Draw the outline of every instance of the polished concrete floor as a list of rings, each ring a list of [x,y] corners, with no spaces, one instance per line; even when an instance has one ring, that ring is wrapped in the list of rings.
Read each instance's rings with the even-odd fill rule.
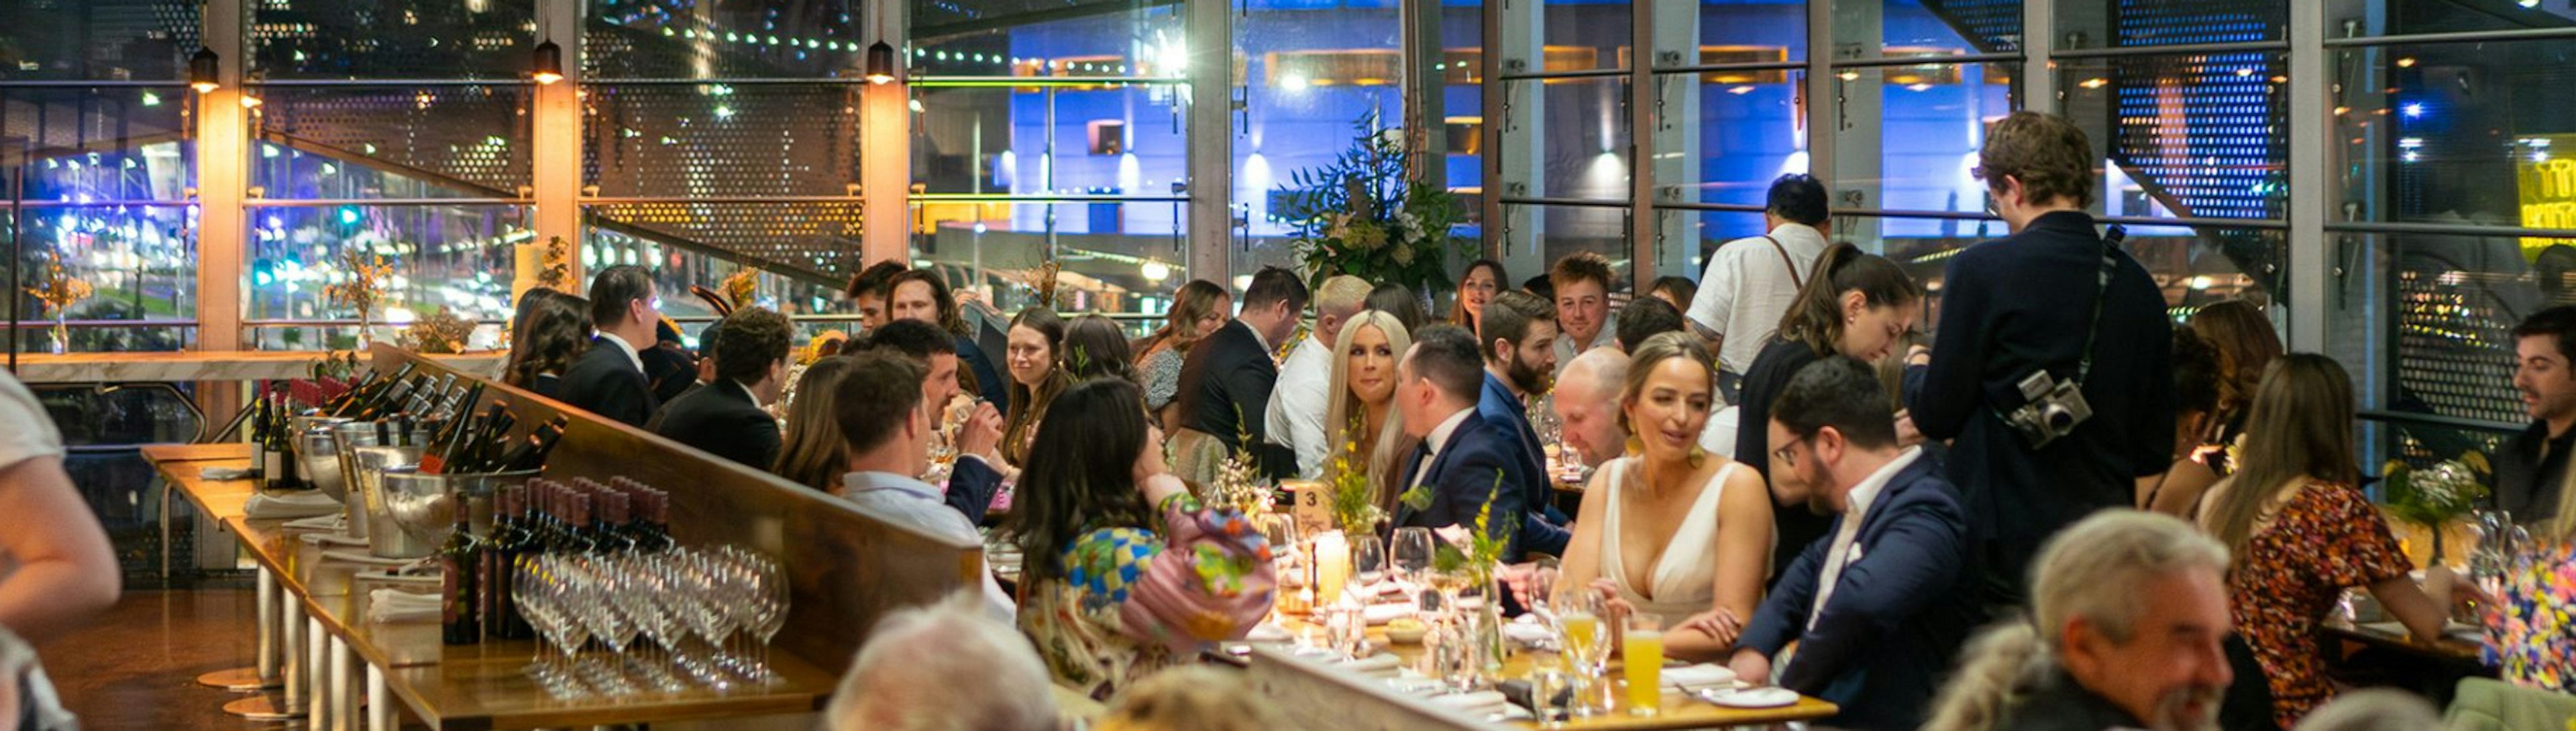
[[[62,695],[67,708],[80,716],[84,729],[275,729],[281,725],[251,723],[221,712],[218,707],[241,696],[196,685],[194,678],[206,672],[250,665],[254,661],[256,594],[245,581],[206,583],[194,589],[129,589],[109,612],[76,631],[39,646],[39,654]]]

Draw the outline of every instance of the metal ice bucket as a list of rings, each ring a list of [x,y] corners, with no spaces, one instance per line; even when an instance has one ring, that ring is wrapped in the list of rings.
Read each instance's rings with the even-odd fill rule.
[[[390,525],[378,523],[376,545],[395,544],[420,547],[419,555],[426,555],[445,543],[454,528],[455,510],[475,500],[488,502],[500,487],[524,484],[538,475],[537,471],[473,474],[422,474],[412,467],[386,469],[378,476]],[[469,527],[477,535],[490,535],[488,514]],[[400,540],[385,539],[392,534],[400,534]]]
[[[360,447],[371,447],[380,444],[374,422],[348,421],[326,427],[332,436],[333,454],[337,464],[335,477],[341,486],[338,492],[344,507],[344,532],[353,537],[363,539],[370,536],[363,496],[359,488],[358,477],[361,471],[357,463],[354,450]],[[415,431],[413,444],[426,443],[426,431]],[[417,464],[416,450],[412,458],[402,464]]]
[[[361,507],[358,523],[365,525],[363,534],[369,542],[371,555],[386,558],[417,558],[427,556],[436,547],[436,543],[417,543],[394,522],[381,479],[388,471],[413,469],[418,466],[421,448],[413,446],[367,446],[347,447],[343,452],[349,459],[351,467],[347,475],[354,498],[346,504]]]
[[[332,433],[331,426],[348,420],[334,419],[306,422],[309,417],[296,417],[299,425],[295,428],[292,442],[294,458],[301,467],[307,481],[333,499],[346,502],[346,483],[341,469],[337,437]]]

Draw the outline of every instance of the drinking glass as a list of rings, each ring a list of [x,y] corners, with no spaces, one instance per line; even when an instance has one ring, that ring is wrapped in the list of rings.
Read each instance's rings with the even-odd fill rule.
[[[1605,620],[1608,614],[1599,594],[1586,587],[1566,586],[1557,588],[1550,602],[1558,631],[1563,638],[1562,650],[1567,662],[1573,669],[1574,701],[1569,703],[1569,711],[1576,715],[1590,716],[1606,711],[1608,707],[1602,688],[1608,643]]]
[[[1361,606],[1365,606],[1377,597],[1379,582],[1386,578],[1388,571],[1387,553],[1383,540],[1376,535],[1361,535],[1351,540],[1351,559],[1353,592]]]
[[[1529,610],[1543,618],[1552,615],[1552,602],[1560,567],[1558,559],[1551,557],[1543,557],[1533,563],[1527,579],[1528,595],[1531,600]]]
[[[1531,708],[1541,728],[1562,728],[1566,723],[1557,715],[1556,696],[1569,690],[1571,674],[1552,663],[1542,663],[1534,669],[1529,678],[1531,690]],[[1569,697],[1569,705],[1574,701]]]
[[[1627,699],[1630,715],[1655,717],[1660,711],[1660,675],[1664,654],[1661,617],[1641,612],[1630,612],[1624,622],[1623,656],[1624,676],[1628,686]]]
[[[782,565],[764,555],[754,554],[747,557],[754,585],[749,603],[755,606],[754,619],[746,627],[759,643],[759,657],[753,666],[752,680],[769,685],[779,684],[784,680],[769,668],[770,641],[784,626],[790,604],[790,588]]]
[[[1423,527],[1402,527],[1394,531],[1391,552],[1395,567],[1401,571],[1405,579],[1418,582],[1422,580],[1422,575],[1432,565],[1434,545],[1431,530]]]

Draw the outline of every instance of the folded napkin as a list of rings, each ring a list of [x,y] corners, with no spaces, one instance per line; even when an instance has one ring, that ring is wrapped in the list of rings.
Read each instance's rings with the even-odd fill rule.
[[[1467,712],[1486,712],[1508,704],[1508,699],[1500,692],[1491,690],[1435,696],[1428,699],[1432,704]]]
[[[1379,604],[1369,605],[1362,610],[1368,625],[1382,625],[1398,618],[1414,616],[1419,612],[1418,606],[1410,601],[1401,603]]]
[[[246,467],[203,467],[200,471],[200,478],[204,480],[217,481],[224,481],[246,479],[255,472],[251,469]]]
[[[1697,688],[1732,684],[1737,678],[1737,674],[1729,668],[1711,663],[1704,663],[1676,668],[1665,668],[1660,672],[1664,685],[1685,688]]]
[[[1395,672],[1401,665],[1401,660],[1393,653],[1383,653],[1363,659],[1333,662],[1329,664],[1334,668],[1365,674],[1386,674]]]
[[[1270,643],[1291,641],[1294,637],[1289,631],[1274,623],[1268,622],[1263,622],[1250,630],[1245,639],[1251,642]]]
[[[384,566],[404,566],[419,562],[419,559],[400,559],[379,557],[365,552],[344,550],[325,550],[322,555],[323,559],[344,561]]]
[[[326,495],[316,492],[301,492],[269,493],[254,493],[245,504],[243,510],[246,517],[256,519],[280,519],[309,517],[335,513],[342,509],[342,504]]]
[[[1539,624],[1514,622],[1503,624],[1501,628],[1503,634],[1510,640],[1524,644],[1535,644],[1549,642],[1555,638],[1555,632],[1550,628]]]
[[[362,581],[438,584],[443,581],[443,576],[437,573],[410,574],[396,573],[400,568],[383,570],[357,572],[353,578]]]
[[[442,619],[442,609],[439,596],[407,592],[388,588],[374,589],[369,594],[370,600],[367,614],[369,621],[379,623],[415,622],[436,621]]]
[[[300,536],[301,540],[308,544],[321,545],[337,545],[359,547],[365,547],[369,545],[368,539],[340,533],[311,533]]]
[[[282,525],[283,528],[301,530],[315,530],[334,531],[338,530],[345,519],[345,513],[333,513],[288,521]]]

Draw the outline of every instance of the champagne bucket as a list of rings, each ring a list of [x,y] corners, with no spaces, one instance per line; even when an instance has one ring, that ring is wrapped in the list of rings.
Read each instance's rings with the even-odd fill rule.
[[[328,438],[328,426],[349,421],[344,418],[322,416],[317,413],[289,416],[288,461],[306,481],[318,484],[322,472],[316,468],[315,446],[307,437],[318,432]],[[321,444],[320,459],[335,461],[336,448],[329,444]],[[335,499],[341,498],[344,484],[321,488]]]
[[[346,475],[355,499],[348,501],[349,505],[362,506],[359,523],[364,523],[371,554],[384,558],[417,558],[427,556],[436,546],[414,542],[393,520],[383,486],[383,476],[390,470],[417,468],[421,448],[406,446],[370,446],[348,447],[344,452],[350,459],[352,470]]]
[[[317,423],[297,429],[292,444],[295,460],[300,464],[305,476],[315,487],[334,499],[346,502],[346,485],[340,463],[337,437],[333,434],[329,423]],[[305,417],[297,417],[300,422]]]
[[[386,469],[379,478],[392,531],[403,536],[398,543],[420,546],[422,556],[445,543],[454,528],[455,510],[477,499],[487,501],[503,486],[522,485],[536,477],[538,471],[472,474],[421,474],[414,466]],[[477,535],[490,535],[491,528],[488,516],[480,516],[469,528]]]
[[[341,485],[337,493],[344,506],[344,530],[347,535],[362,539],[370,536],[364,501],[357,482],[360,471],[354,450],[360,447],[371,447],[379,444],[378,433],[373,422],[344,421],[326,427],[332,438],[334,458],[337,464],[335,480]],[[414,444],[425,443],[426,431],[415,432]],[[404,464],[416,464],[418,453],[414,447],[414,457]]]

